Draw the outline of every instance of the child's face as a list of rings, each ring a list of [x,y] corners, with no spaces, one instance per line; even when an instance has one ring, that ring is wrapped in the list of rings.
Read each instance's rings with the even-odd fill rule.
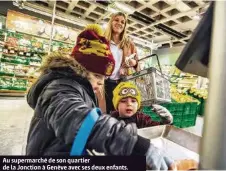
[[[130,117],[136,113],[138,109],[138,103],[136,99],[134,98],[129,97],[121,99],[118,105],[119,116],[122,117]]]
[[[102,75],[95,73],[90,72],[88,75],[88,79],[92,86],[94,93],[98,93],[97,92],[102,90],[104,83],[105,76],[103,75]]]

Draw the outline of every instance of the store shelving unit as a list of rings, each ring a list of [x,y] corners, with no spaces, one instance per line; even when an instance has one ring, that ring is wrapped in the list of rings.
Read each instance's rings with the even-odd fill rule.
[[[1,29],[0,32],[0,96],[25,96],[29,88],[32,84],[37,78],[39,76],[38,69],[41,64],[42,58],[47,55],[49,46],[48,43],[48,38],[40,37],[36,35],[32,35],[28,33],[16,32],[5,29]],[[57,40],[53,40],[51,47],[52,51],[60,49],[60,48],[65,50],[69,49],[69,52],[73,45],[74,44],[66,42]]]

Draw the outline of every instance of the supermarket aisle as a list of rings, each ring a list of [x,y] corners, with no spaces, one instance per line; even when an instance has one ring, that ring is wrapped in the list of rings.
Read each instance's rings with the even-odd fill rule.
[[[19,155],[24,154],[25,147],[26,143],[26,139],[27,133],[32,115],[32,110],[27,104],[25,98],[13,98],[15,99],[9,98],[5,99],[7,98],[1,98],[0,101],[0,155]]]

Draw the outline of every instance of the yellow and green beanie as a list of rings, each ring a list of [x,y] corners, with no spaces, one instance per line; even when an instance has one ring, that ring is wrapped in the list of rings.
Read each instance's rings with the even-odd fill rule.
[[[140,108],[141,102],[141,94],[137,87],[131,82],[121,82],[121,84],[120,82],[114,90],[113,93],[113,104],[115,108],[116,109],[117,109],[119,101],[123,98],[130,97],[135,98],[137,100],[138,104],[138,108]]]

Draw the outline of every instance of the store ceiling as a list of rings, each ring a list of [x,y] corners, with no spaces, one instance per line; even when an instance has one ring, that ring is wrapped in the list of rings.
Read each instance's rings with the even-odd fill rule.
[[[92,1],[87,1],[62,0],[56,2],[56,15],[58,16],[57,20],[63,20],[66,22],[74,23],[78,29],[82,29],[87,23],[98,23],[104,25],[109,19],[110,14],[115,10],[129,11],[128,23],[128,34],[151,42],[152,40],[156,43],[160,44],[164,47],[171,47],[186,44],[201,18],[209,5],[209,1],[197,0],[196,1],[168,0],[164,1],[154,0],[130,1],[132,0],[122,1],[112,1],[108,0]],[[51,14],[54,5],[54,1],[47,0],[49,1],[25,1],[24,6],[25,9],[36,9],[42,14]]]

